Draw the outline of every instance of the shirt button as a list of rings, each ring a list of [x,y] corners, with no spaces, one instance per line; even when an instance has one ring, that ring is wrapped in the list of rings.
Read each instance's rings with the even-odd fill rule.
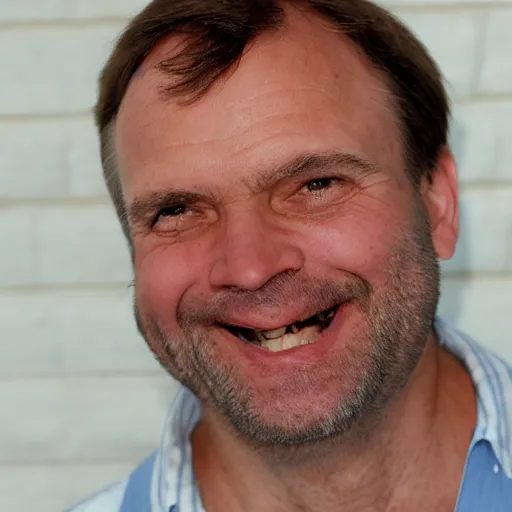
[[[499,467],[496,463],[493,468],[494,473],[497,474],[499,471]]]

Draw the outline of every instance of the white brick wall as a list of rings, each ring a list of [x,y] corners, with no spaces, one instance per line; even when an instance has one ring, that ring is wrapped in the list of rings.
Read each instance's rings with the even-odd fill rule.
[[[97,73],[127,18],[145,4],[145,0],[3,0],[0,4],[0,236],[0,398],[4,421],[0,422],[0,510],[19,511],[36,506],[40,512],[60,511],[76,499],[123,474],[158,441],[164,411],[174,385],[161,371],[136,332],[131,312],[130,267],[127,250],[102,181],[97,141],[89,111],[95,99]],[[390,0],[385,2],[413,27],[441,64],[455,105],[452,143],[459,162],[462,184],[462,236],[455,259],[445,265],[441,310],[457,324],[512,361],[509,314],[512,310],[512,39],[512,0]]]

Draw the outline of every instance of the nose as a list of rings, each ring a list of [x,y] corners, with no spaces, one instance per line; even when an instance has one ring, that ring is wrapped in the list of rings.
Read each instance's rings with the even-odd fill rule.
[[[225,222],[223,232],[217,245],[210,275],[210,283],[212,287],[234,287],[245,290],[257,290],[280,273],[300,270],[304,264],[304,256],[301,250],[291,242],[283,229],[273,225],[257,214],[238,212]]]

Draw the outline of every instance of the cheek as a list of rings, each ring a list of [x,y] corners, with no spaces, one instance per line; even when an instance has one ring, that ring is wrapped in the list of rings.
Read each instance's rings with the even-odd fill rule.
[[[398,212],[389,205],[380,204],[373,207],[358,205],[352,206],[349,213],[340,216],[324,223],[320,226],[308,226],[301,236],[307,241],[306,250],[311,260],[324,266],[332,267],[358,275],[375,283],[385,279],[385,271],[388,267],[394,254],[394,250],[406,227],[405,222]]]
[[[202,271],[199,264],[205,260],[185,244],[177,245],[162,244],[148,250],[143,248],[136,253],[135,264],[136,300],[139,308],[157,319],[175,323],[178,304],[184,293],[196,282]]]

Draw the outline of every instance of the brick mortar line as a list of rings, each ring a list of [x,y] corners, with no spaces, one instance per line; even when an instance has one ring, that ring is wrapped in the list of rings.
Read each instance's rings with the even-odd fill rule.
[[[94,468],[98,466],[105,466],[132,465],[134,466],[140,462],[140,459],[114,460],[104,460],[106,461],[85,458],[80,459],[56,460],[49,459],[49,460],[42,459],[41,461],[30,461],[18,460],[12,461],[6,460],[0,461],[0,470],[23,469],[70,469],[75,468],[79,469]],[[155,449],[157,444],[158,440],[155,440]]]
[[[113,206],[110,198],[105,192],[105,195],[80,196],[65,195],[67,196],[42,197],[2,197],[0,194],[0,208],[17,207],[38,207],[42,206],[55,207],[66,207],[77,208],[85,206]],[[511,177],[497,180],[489,179],[466,179],[462,178],[459,183],[461,188],[470,190],[477,189],[489,189],[496,188],[500,190],[512,190],[512,175]]]
[[[171,377],[165,374],[154,371],[129,370],[121,372],[122,371],[86,372],[78,372],[71,374],[40,374],[34,373],[0,374],[0,385],[7,383],[18,383],[49,382],[53,381],[56,382],[83,381],[87,382],[101,380],[103,381],[107,379],[120,381],[129,379],[132,380],[153,380],[156,382],[171,383]],[[140,343],[144,343],[142,339]]]
[[[131,281],[127,279],[126,283],[86,283],[62,284],[50,284],[10,285],[0,285],[0,296],[12,295],[13,296],[25,295],[29,294],[33,296],[61,293],[76,293],[77,295],[86,296],[97,292],[108,294],[131,293]]]
[[[512,192],[512,178],[508,181],[477,181],[479,180],[472,181],[460,180],[459,182],[460,192],[469,191],[476,191],[480,190],[485,191],[499,191]]]
[[[477,105],[488,103],[494,104],[502,102],[503,103],[508,103],[512,101],[512,90],[508,92],[493,93],[487,92],[478,92],[464,98],[459,101],[453,100],[451,104],[453,109],[458,106]]]
[[[0,215],[3,209],[28,209],[35,208],[60,209],[72,211],[78,209],[85,208],[112,207],[112,212],[114,210],[109,196],[80,197],[71,196],[43,198],[4,198],[0,197]],[[477,191],[490,192],[500,192],[505,193],[512,192],[512,178],[508,180],[498,181],[468,180],[460,179],[459,184],[461,192],[473,192]]]
[[[92,107],[88,110],[84,110],[42,113],[26,113],[10,114],[0,113],[0,123],[22,123],[59,121],[78,120],[85,121],[87,120],[92,121],[93,117],[93,112]]]
[[[92,108],[85,110],[39,113],[25,113],[9,114],[0,112],[0,123],[31,123],[74,120],[89,121],[93,121],[93,113]],[[508,92],[492,93],[488,92],[482,93],[475,93],[468,96],[453,99],[451,103],[453,109],[470,105],[479,105],[487,103],[491,104],[504,103],[512,103],[512,90]]]
[[[442,273],[442,281],[456,282],[457,281],[466,281],[470,282],[502,280],[508,281],[512,281],[512,270],[496,271],[472,271],[470,272],[453,270],[455,271],[444,270]]]
[[[5,32],[22,29],[33,29],[37,30],[52,29],[85,28],[89,28],[109,26],[121,28],[129,22],[131,18],[130,16],[107,16],[105,17],[66,18],[36,19],[27,20],[15,19],[10,20],[6,19],[0,19],[0,30]]]
[[[86,297],[96,293],[114,294],[123,293],[132,293],[132,286],[130,280],[125,283],[83,283],[61,284],[43,284],[39,285],[35,284],[25,285],[0,285],[0,298],[25,296],[37,297],[43,295],[50,295],[62,293],[75,293],[77,297]],[[451,271],[445,270],[443,273],[443,280],[452,281],[463,281],[512,280],[512,270],[494,271]]]
[[[439,3],[419,4],[410,3],[406,4],[390,2],[386,3],[384,7],[390,10],[394,13],[398,15],[402,12],[406,13],[415,12],[428,14],[435,13],[473,12],[476,11],[487,11],[506,10],[512,8],[512,2],[510,0],[506,3],[497,2],[492,0],[488,2],[483,1],[477,2],[463,2],[452,4]]]
[[[115,211],[109,196],[70,196],[54,197],[14,198],[0,197],[0,212],[2,208],[22,208],[26,207],[30,208],[35,207],[64,208],[72,209],[86,207],[110,206]]]

